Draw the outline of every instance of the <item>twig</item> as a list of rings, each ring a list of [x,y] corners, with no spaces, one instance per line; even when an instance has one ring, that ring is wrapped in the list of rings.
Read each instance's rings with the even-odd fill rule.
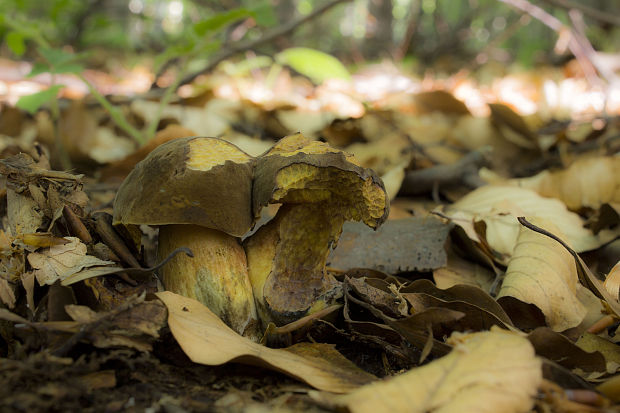
[[[190,83],[197,77],[210,71],[223,61],[241,52],[252,49],[259,45],[263,44],[282,36],[288,34],[296,29],[300,26],[314,19],[340,3],[349,2],[353,0],[334,0],[319,7],[309,14],[282,26],[264,35],[257,39],[233,44],[225,50],[215,55],[205,67],[199,71],[189,75],[184,78],[178,83],[177,87]],[[155,82],[150,89],[158,88]]]
[[[485,155],[488,150],[484,149],[471,152],[455,163],[446,165],[440,165],[424,169],[411,171],[407,172],[400,189],[399,194],[407,196],[421,194],[436,190],[441,186],[451,186],[460,183],[475,187],[479,186],[483,183],[478,176],[478,170],[486,161]]]
[[[566,9],[575,9],[581,11],[585,15],[592,18],[600,21],[618,26],[620,26],[620,19],[617,15],[612,12],[605,12],[595,9],[583,4],[567,0],[542,0],[555,6],[560,7]]]
[[[95,223],[95,227],[97,232],[105,244],[112,249],[112,251],[126,263],[135,268],[140,268],[141,265],[129,250],[125,243],[112,227],[110,215],[105,213],[94,213]]]
[[[526,0],[499,0],[530,15],[559,34],[563,33],[569,30],[570,39],[568,43],[568,47],[578,61],[588,80],[592,84],[600,83],[600,79],[597,75],[595,69],[596,65],[588,56],[587,52],[583,49],[583,45],[579,42],[578,38],[579,34],[574,30],[568,28],[558,19],[550,14],[540,7],[533,4]]]

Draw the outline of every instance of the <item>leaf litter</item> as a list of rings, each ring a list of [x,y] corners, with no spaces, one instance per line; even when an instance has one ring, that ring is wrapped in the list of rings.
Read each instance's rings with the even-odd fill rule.
[[[228,101],[218,97],[165,108],[166,124],[152,143],[137,151],[108,125],[102,113],[79,102],[64,109],[62,136],[79,171],[86,165],[103,164],[101,179],[54,170],[44,147],[7,137],[34,134],[44,143],[50,136],[50,120],[40,113],[32,119],[13,112],[22,127],[2,130],[3,215],[0,236],[0,299],[6,307],[0,312],[1,368],[6,379],[1,406],[20,411],[48,410],[59,405],[70,411],[99,404],[100,410],[117,411],[137,408],[240,411],[271,408],[286,411],[505,411],[602,411],[618,411],[619,336],[618,257],[604,255],[618,240],[618,155],[612,146],[602,146],[618,127],[611,119],[601,134],[593,134],[590,125],[550,134],[540,118],[534,122],[505,103],[489,103],[487,116],[479,116],[446,88],[409,95],[386,96],[382,103],[365,109],[347,94],[351,107],[314,112],[284,93],[282,102]],[[287,325],[264,325],[260,344],[237,335],[202,304],[164,290],[155,273],[167,260],[156,256],[156,230],[111,226],[112,201],[120,180],[158,144],[193,134],[223,135],[251,155],[260,156],[278,139],[299,130],[313,138],[323,137],[333,146],[355,154],[361,166],[373,168],[384,180],[394,207],[389,220],[376,231],[349,222],[327,260],[327,272],[342,288],[336,303]],[[137,118],[148,118],[154,102],[135,100],[125,108]],[[580,144],[598,138],[590,153],[584,154]],[[316,96],[330,96],[326,87],[317,87]],[[594,272],[588,265],[612,262]],[[265,219],[278,213],[267,209]]]

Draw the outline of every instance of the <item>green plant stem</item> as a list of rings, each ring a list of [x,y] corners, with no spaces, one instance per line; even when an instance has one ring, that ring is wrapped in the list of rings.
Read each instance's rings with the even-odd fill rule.
[[[157,130],[163,110],[171,100],[184,77],[187,72],[188,61],[185,59],[180,67],[179,72],[175,77],[174,81],[167,87],[159,103],[154,117],[148,125],[145,133],[145,137],[147,141],[153,138]]]
[[[95,88],[82,74],[76,75],[86,84],[90,92],[99,103],[109,114],[116,125],[125,132],[139,144],[141,145],[146,142],[144,135],[136,128],[132,126],[120,110],[112,105],[113,104]]]
[[[50,104],[50,108],[53,122],[54,138],[55,143],[56,147],[56,152],[59,158],[61,168],[66,171],[71,170],[72,168],[72,163],[68,152],[64,144],[62,137],[60,133],[60,109],[58,103],[58,101],[55,97]],[[51,85],[53,86],[56,82],[55,75],[52,75],[52,80]]]

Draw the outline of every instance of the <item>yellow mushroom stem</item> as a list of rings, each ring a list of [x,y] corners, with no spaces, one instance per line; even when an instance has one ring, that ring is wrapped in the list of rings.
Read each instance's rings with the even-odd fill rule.
[[[167,256],[175,249],[182,246],[190,248],[194,254],[193,258],[178,254],[160,271],[165,289],[197,300],[205,305],[229,326],[240,334],[257,341],[261,338],[254,299],[247,269],[247,262],[244,250],[239,243],[238,239],[223,232],[195,225],[166,225],[159,228],[158,257],[162,259]]]
[[[279,210],[273,220],[261,228],[245,242],[245,246],[249,268],[249,273],[260,317],[264,324],[271,322],[282,325],[324,308],[332,303],[343,294],[338,282],[326,272],[325,266],[330,250],[336,243],[341,233],[345,217],[338,206],[324,202],[305,204],[284,204]]]

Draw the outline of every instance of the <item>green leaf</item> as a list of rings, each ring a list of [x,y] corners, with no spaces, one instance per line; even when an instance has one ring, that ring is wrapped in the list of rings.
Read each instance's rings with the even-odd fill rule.
[[[39,49],[39,53],[53,66],[59,66],[76,61],[79,57],[73,53],[69,53],[61,49],[53,48],[55,49],[47,48],[49,49],[43,48]]]
[[[339,60],[332,56],[317,50],[299,47],[300,48],[289,48],[276,55],[276,61],[281,64],[288,65],[299,73],[308,77],[314,82],[319,84],[326,80],[331,78],[350,79],[350,73]]]
[[[253,14],[250,10],[243,8],[238,8],[223,13],[219,13],[212,17],[201,21],[197,23],[193,26],[195,33],[199,36],[204,36],[212,33],[238,20],[253,16]]]
[[[196,42],[192,39],[189,39],[182,43],[176,44],[169,46],[161,53],[156,56],[153,64],[155,72],[159,72],[163,64],[171,60],[182,57],[188,55],[193,51],[196,46]]]
[[[77,62],[82,56],[67,52],[61,49],[40,49],[39,52],[49,64],[48,71],[55,74],[70,73],[80,74],[85,68]]]
[[[33,77],[42,73],[46,73],[51,71],[51,67],[49,65],[45,63],[38,62],[33,65],[33,66],[29,74],[28,73],[28,77]]]
[[[22,56],[26,50],[25,41],[23,34],[15,31],[11,31],[5,36],[5,40],[7,45],[12,52],[17,56]]]
[[[272,27],[277,25],[278,21],[277,17],[275,13],[275,9],[269,0],[267,0],[256,6],[251,9],[257,24],[263,27]]]
[[[17,101],[16,106],[21,109],[25,110],[32,114],[36,113],[39,108],[43,105],[55,99],[58,93],[65,85],[54,85],[46,90],[22,97]]]
[[[69,73],[78,74],[82,73],[84,71],[84,67],[80,64],[76,63],[66,63],[61,65],[55,66],[51,72],[55,74]]]

